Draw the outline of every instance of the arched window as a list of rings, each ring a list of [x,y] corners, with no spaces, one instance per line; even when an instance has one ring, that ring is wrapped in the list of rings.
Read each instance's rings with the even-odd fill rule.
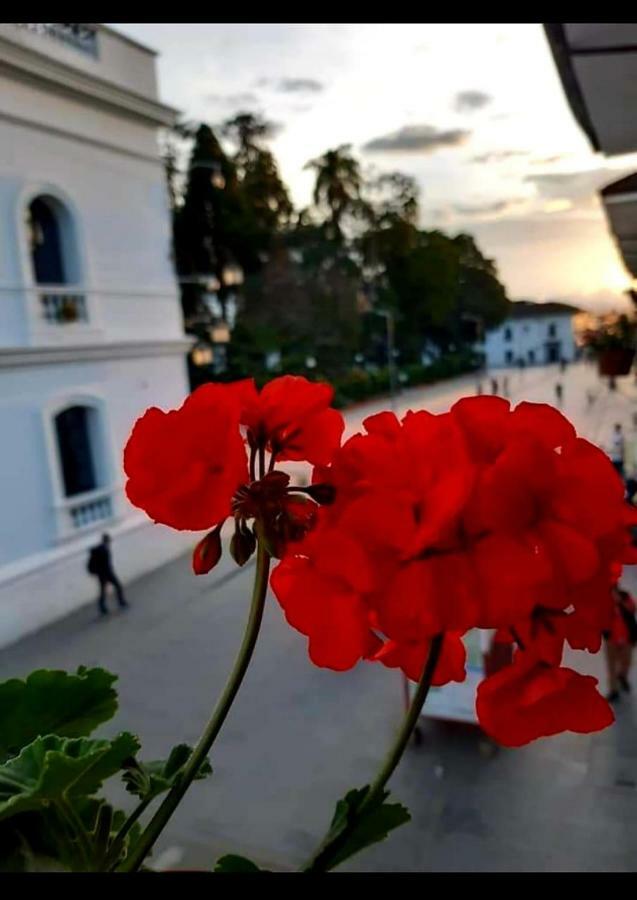
[[[551,322],[548,326],[548,336],[551,337],[555,337],[556,335],[556,327],[555,323]]]
[[[86,299],[83,292],[69,287],[82,285],[84,279],[78,244],[75,218],[67,205],[51,193],[42,192],[30,200],[26,209],[27,238],[33,279],[36,284],[42,286],[39,293],[39,302],[42,316],[47,323],[57,325],[78,322],[88,322],[89,318]]]
[[[62,410],[55,417],[55,431],[64,492],[65,496],[69,497],[95,490],[99,485],[97,475],[96,445],[98,438],[97,411],[91,407],[75,405]]]
[[[62,228],[63,224],[59,215],[59,202],[47,197],[36,197],[30,204],[28,210],[28,221],[31,257],[34,279],[39,284],[67,284],[68,280],[65,263]]]

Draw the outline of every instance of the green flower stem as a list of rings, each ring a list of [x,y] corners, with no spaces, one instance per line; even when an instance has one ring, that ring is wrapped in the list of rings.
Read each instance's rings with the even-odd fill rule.
[[[250,663],[262,620],[269,577],[270,557],[259,534],[255,577],[249,617],[241,646],[231,673],[215,709],[200,739],[186,765],[182,776],[167,794],[127,859],[118,867],[122,871],[136,871],[140,866],[177,807],[206,757],[223,725]]]
[[[386,785],[397,766],[407,745],[427,697],[442,648],[444,634],[439,634],[432,639],[427,661],[413,699],[401,727],[374,780],[357,810],[358,815],[372,804],[384,790]],[[324,840],[310,860],[302,867],[301,871],[312,872],[328,871],[333,854],[348,840],[351,831],[357,820],[355,815],[347,829],[330,842]]]
[[[154,798],[150,797],[143,800],[133,811],[128,817],[113,840],[110,848],[106,856],[104,865],[105,869],[109,871],[117,866],[124,843],[126,837],[132,827],[150,804]]]

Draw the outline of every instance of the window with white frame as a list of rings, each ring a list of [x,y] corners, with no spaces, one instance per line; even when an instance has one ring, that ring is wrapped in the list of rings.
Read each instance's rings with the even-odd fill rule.
[[[26,211],[26,219],[28,242],[33,279],[36,285],[41,286],[39,293],[39,307],[42,318],[49,324],[59,325],[89,321],[85,295],[76,288],[81,282],[81,262],[79,254],[75,222],[71,213],[63,202],[50,194],[41,194],[31,200]]]
[[[52,422],[61,497],[58,506],[58,536],[64,537],[111,519],[113,514],[110,474],[105,425],[99,404],[92,405],[88,402],[74,402],[55,412]]]

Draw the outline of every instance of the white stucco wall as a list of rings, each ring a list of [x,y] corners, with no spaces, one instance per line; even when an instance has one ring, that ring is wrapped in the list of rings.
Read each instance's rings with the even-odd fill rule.
[[[188,392],[183,325],[171,253],[168,201],[153,115],[156,91],[153,55],[108,32],[99,31],[100,53],[95,60],[36,35],[23,33],[16,42],[80,71],[146,96],[150,102],[137,116],[133,105],[118,111],[116,87],[111,99],[91,101],[90,89],[64,91],[44,78],[11,77],[4,66],[0,84],[0,647],[93,600],[95,584],[85,571],[86,551],[104,529],[112,534],[118,572],[125,581],[153,568],[192,545],[194,537],[153,525],[127,502],[123,492],[122,449],[135,419],[151,404],[166,408],[179,406]],[[34,283],[25,214],[33,197],[50,196],[65,209],[64,241],[74,245],[72,257],[64,260],[73,282],[58,289],[84,297],[89,319],[68,324],[45,319],[41,298],[47,288]],[[70,498],[65,496],[54,422],[55,414],[70,405],[89,405],[91,422],[99,422],[98,447],[91,445],[99,475],[96,491]],[[107,492],[106,513],[78,524],[70,513],[69,503],[88,502],[94,493]],[[12,25],[0,25],[0,54],[9,52],[3,38],[12,38]]]
[[[541,316],[533,316],[508,319],[497,328],[487,332],[484,344],[487,365],[492,368],[515,365],[521,357],[527,365],[542,365],[547,363],[547,342],[559,343],[559,354],[563,360],[572,361],[575,355],[575,346],[572,327],[572,319],[570,315],[553,315]],[[555,335],[551,336],[549,330],[551,325],[555,327]],[[511,336],[510,340],[505,339],[509,329]]]
[[[116,505],[121,507],[125,516],[132,510],[123,498],[122,450],[135,419],[153,404],[169,409],[181,405],[187,393],[184,356],[173,356],[28,366],[0,370],[0,433],[2,437],[0,476],[0,566],[55,545],[57,541],[55,502],[60,499],[55,492],[59,464],[57,456],[47,444],[47,420],[68,401],[72,402],[95,399],[102,402],[103,415],[108,426],[105,452],[108,465],[104,476],[118,494]]]
[[[183,329],[171,253],[169,216],[164,174],[160,163],[139,159],[110,150],[79,143],[68,137],[41,132],[35,137],[30,129],[2,119],[3,98],[0,93],[0,221],[2,225],[2,245],[0,252],[0,345],[17,347],[27,342],[53,343],[68,333],[58,328],[47,336],[40,333],[43,325],[37,304],[24,215],[29,202],[37,193],[51,193],[70,210],[75,230],[81,289],[90,303],[93,337],[105,340],[138,340],[137,328],[144,326],[147,337],[173,339],[181,335]],[[30,322],[27,316],[30,301],[34,310]],[[20,292],[31,291],[26,298]]]

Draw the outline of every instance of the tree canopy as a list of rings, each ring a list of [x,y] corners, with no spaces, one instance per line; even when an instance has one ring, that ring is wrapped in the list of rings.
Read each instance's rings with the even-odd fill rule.
[[[207,315],[197,280],[216,279],[223,316],[227,318],[226,300],[230,294],[238,300],[236,321],[228,354],[235,374],[250,374],[268,354],[279,353],[284,360],[313,356],[326,374],[351,367],[356,359],[372,358],[385,326],[377,311],[391,311],[396,323],[396,347],[402,362],[419,362],[424,345],[437,345],[442,353],[472,344],[484,329],[496,325],[506,316],[509,302],[494,261],[484,256],[471,235],[462,233],[452,237],[440,231],[419,228],[420,198],[416,180],[401,172],[365,174],[350,145],[340,145],[308,161],[306,168],[315,173],[311,205],[296,211],[268,142],[275,134],[274,125],[255,113],[241,112],[218,127],[181,125],[176,137],[191,146],[186,172],[180,170],[176,143],[165,142],[164,156],[174,221],[175,262],[182,284],[182,299],[187,322]],[[225,274],[230,266],[243,272],[243,284],[227,284]]]

